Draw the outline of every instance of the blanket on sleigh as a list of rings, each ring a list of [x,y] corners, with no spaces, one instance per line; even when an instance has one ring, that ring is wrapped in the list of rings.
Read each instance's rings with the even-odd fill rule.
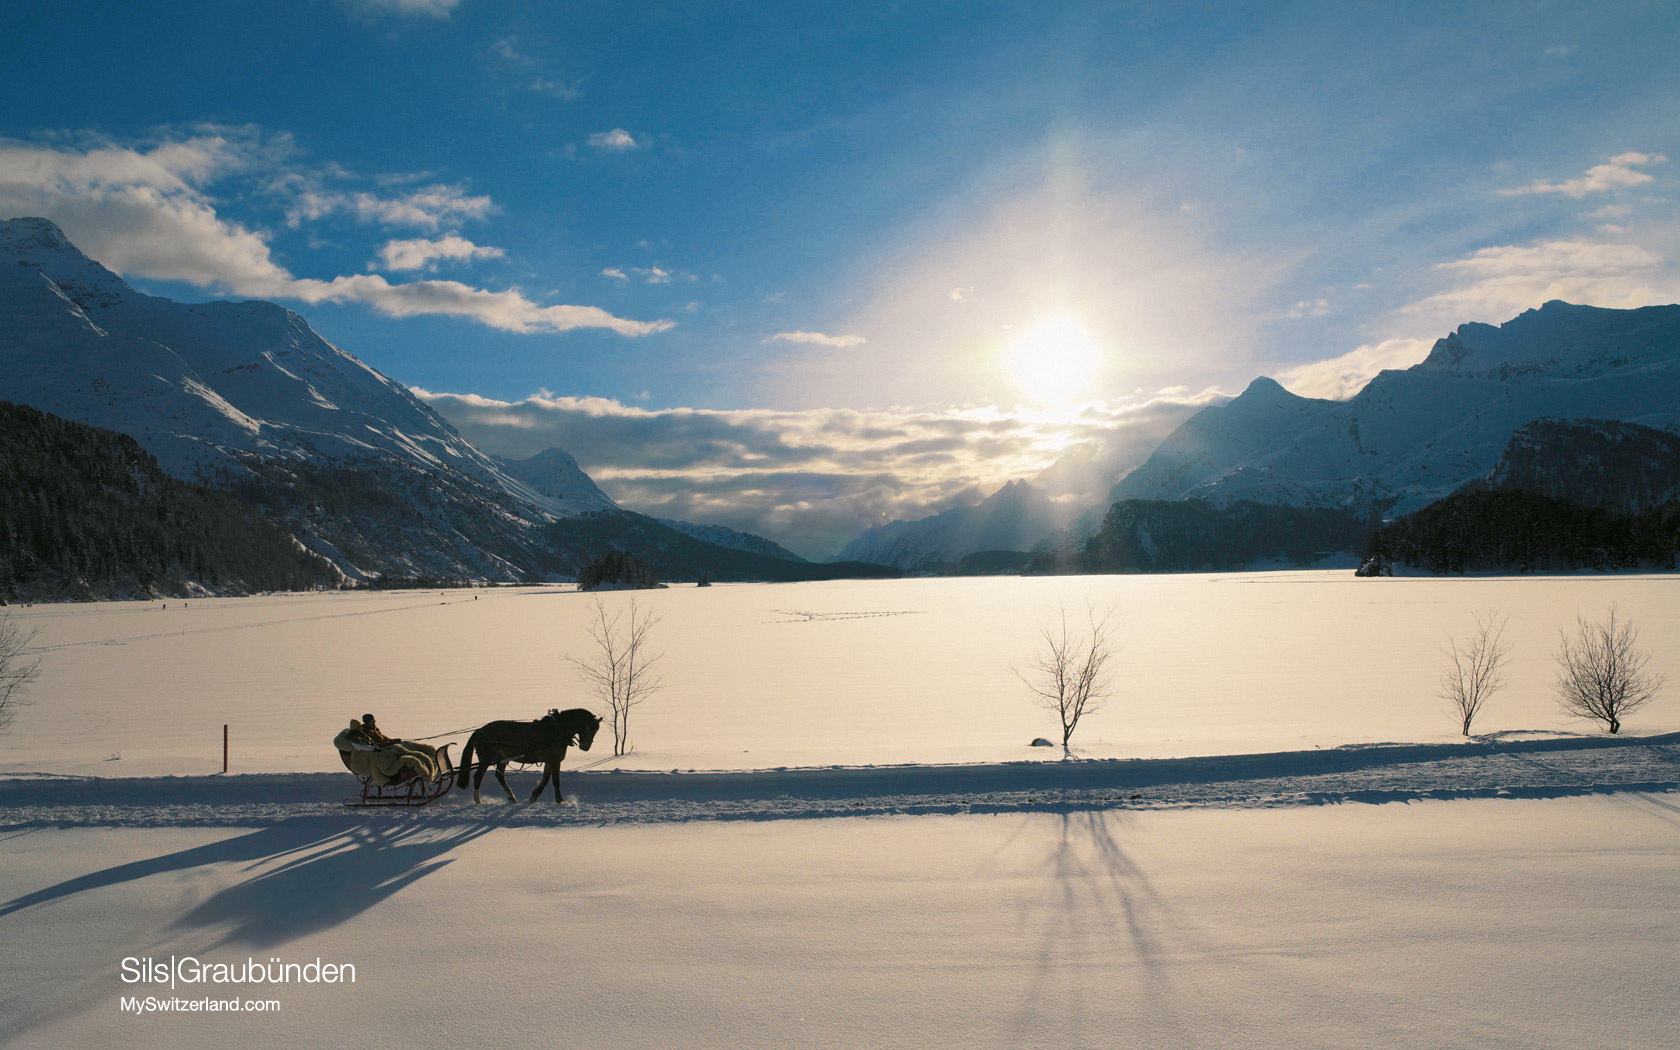
[[[417,776],[426,780],[433,780],[439,775],[440,769],[436,750],[428,745],[399,740],[381,748],[369,749],[352,731],[357,725],[352,722],[352,728],[340,732],[333,740],[334,747],[348,756],[347,763],[355,774],[372,778],[373,783],[381,787]]]

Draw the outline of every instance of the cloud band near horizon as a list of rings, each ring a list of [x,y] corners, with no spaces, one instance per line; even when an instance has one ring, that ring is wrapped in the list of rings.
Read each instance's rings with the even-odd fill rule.
[[[827,557],[867,528],[896,519],[910,520],[975,502],[1008,480],[1033,477],[1067,453],[1093,461],[1102,477],[1091,492],[1066,493],[1073,499],[1100,498],[1114,472],[1140,463],[1168,432],[1196,409],[1223,396],[1214,390],[1090,404],[1069,418],[985,406],[946,410],[776,410],[640,409],[609,399],[535,395],[516,402],[414,389],[414,393],[450,421],[466,439],[490,454],[521,460],[553,446],[567,450],[607,493],[629,509],[662,517],[721,525],[766,536],[808,557]]]

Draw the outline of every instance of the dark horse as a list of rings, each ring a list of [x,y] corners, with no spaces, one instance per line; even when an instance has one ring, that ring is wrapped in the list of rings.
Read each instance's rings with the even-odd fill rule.
[[[473,789],[475,802],[481,802],[480,789],[487,767],[494,765],[496,777],[510,802],[517,801],[504,776],[509,761],[544,764],[543,777],[529,799],[535,802],[552,779],[556,804],[563,801],[559,781],[559,767],[568,747],[574,744],[584,751],[589,751],[602,719],[585,709],[551,710],[543,718],[533,721],[498,720],[487,723],[472,733],[462,753],[457,782],[458,788],[467,788],[469,774],[476,767]]]

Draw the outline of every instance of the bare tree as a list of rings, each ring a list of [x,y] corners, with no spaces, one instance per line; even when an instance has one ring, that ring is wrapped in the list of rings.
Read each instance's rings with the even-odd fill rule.
[[[1578,615],[1574,635],[1560,628],[1560,645],[1555,655],[1559,666],[1554,688],[1561,707],[1569,714],[1602,722],[1610,734],[1618,734],[1624,717],[1651,701],[1666,681],[1665,676],[1646,670],[1650,654],[1635,647],[1639,631],[1630,623],[1618,619],[1616,607],[1612,604],[1604,621],[1590,622]]]
[[[632,597],[625,608],[610,612],[600,597],[593,599],[588,631],[593,644],[593,650],[584,658],[567,657],[589,689],[608,709],[607,719],[613,735],[614,755],[624,755],[630,750],[629,737],[630,711],[662,686],[663,682],[652,670],[664,654],[652,652],[648,644],[649,634],[663,617],[640,607]]]
[[[1016,669],[1016,675],[1032,692],[1038,705],[1057,714],[1061,725],[1064,756],[1071,755],[1071,738],[1084,715],[1100,709],[1107,701],[1112,684],[1112,673],[1107,667],[1118,650],[1112,639],[1118,627],[1112,608],[1100,614],[1088,607],[1084,625],[1071,624],[1065,606],[1055,621],[1040,623],[1041,645],[1024,670]]]
[[[24,703],[26,690],[39,674],[39,660],[25,659],[24,654],[38,631],[24,631],[9,613],[0,614],[0,732],[4,731],[14,719],[18,708]]]
[[[1510,653],[1510,645],[1502,638],[1509,616],[1490,612],[1475,613],[1475,630],[1462,639],[1450,638],[1442,651],[1448,661],[1441,675],[1439,693],[1459,720],[1462,735],[1469,737],[1474,721],[1490,696],[1506,684],[1501,671]]]

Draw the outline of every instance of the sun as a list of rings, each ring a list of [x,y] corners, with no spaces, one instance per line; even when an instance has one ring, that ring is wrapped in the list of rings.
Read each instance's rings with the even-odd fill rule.
[[[1010,345],[1006,357],[1008,370],[1018,385],[1037,402],[1053,405],[1069,405],[1089,390],[1095,379],[1102,360],[1102,349],[1077,322],[1065,316],[1054,316],[1038,321]]]

